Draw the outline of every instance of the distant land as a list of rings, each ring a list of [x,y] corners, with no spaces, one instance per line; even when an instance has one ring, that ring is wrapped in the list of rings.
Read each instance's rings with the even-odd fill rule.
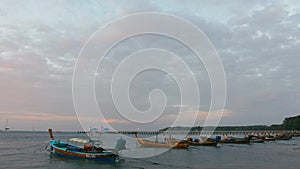
[[[269,126],[265,125],[258,125],[240,126],[218,126],[216,129],[216,131],[235,131],[254,130],[300,130],[300,115],[297,116],[285,118],[282,124],[274,124]],[[184,127],[178,126],[176,127],[171,127],[173,128],[167,127],[165,128],[158,131],[161,131],[172,130],[176,131],[187,130],[196,131],[200,131],[204,128],[200,126],[189,128],[191,127]],[[206,127],[206,129],[212,128],[214,127]]]

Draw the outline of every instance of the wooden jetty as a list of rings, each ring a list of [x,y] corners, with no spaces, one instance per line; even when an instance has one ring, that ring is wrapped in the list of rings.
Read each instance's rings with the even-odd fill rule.
[[[299,135],[300,133],[300,131],[290,130],[261,130],[237,131],[135,131],[132,130],[128,131],[118,131],[115,133],[124,134],[136,134],[134,133],[140,134],[153,135],[165,133],[163,134],[196,134],[196,135],[200,133],[204,135],[223,135],[221,134],[230,135],[246,135],[250,134],[255,135],[269,135],[290,134]]]
[[[107,132],[110,134],[133,134],[146,135],[150,135],[167,134],[186,134],[197,135],[201,133],[203,135],[275,135],[288,134],[296,136],[300,136],[300,130],[246,130],[236,131],[238,130],[232,131],[216,131],[218,130],[212,131],[206,131],[208,130],[202,131],[183,131],[185,130],[179,131],[168,130],[166,131],[156,131],[148,130],[144,131],[138,130],[123,130],[125,131],[121,131]],[[78,133],[87,133],[84,131],[78,131]]]

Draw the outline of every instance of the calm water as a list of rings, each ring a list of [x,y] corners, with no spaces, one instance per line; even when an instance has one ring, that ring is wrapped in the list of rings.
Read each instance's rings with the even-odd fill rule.
[[[265,168],[292,169],[299,168],[300,164],[300,138],[295,138],[289,141],[280,141],[261,144],[243,145],[223,145],[217,148],[213,147],[192,147],[187,150],[171,150],[158,156],[142,159],[124,158],[124,162],[117,164],[100,164],[96,162],[86,161],[79,161],[60,158],[51,156],[45,148],[49,139],[48,133],[44,132],[13,132],[3,133],[0,133],[0,168],[28,168],[33,169],[40,168],[42,169],[47,168],[51,169],[55,168],[76,169],[83,169],[87,168],[91,169],[96,168],[147,168],[151,169],[156,168],[183,168],[212,169],[216,168],[225,169],[238,169],[242,168],[249,169]],[[113,147],[116,139],[120,136],[114,135],[102,135],[106,147]],[[56,133],[55,137],[62,140],[74,137],[84,137],[84,134],[70,133]],[[136,143],[129,141],[127,147],[132,148],[136,147]]]

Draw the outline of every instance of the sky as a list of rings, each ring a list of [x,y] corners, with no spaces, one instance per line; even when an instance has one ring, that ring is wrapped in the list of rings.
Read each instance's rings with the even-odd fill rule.
[[[0,9],[0,129],[4,128],[7,119],[12,130],[45,130],[49,128],[66,131],[74,131],[83,130],[77,118],[72,96],[72,78],[78,56],[81,49],[93,33],[106,24],[121,17],[141,12],[160,12],[174,15],[183,18],[198,27],[209,39],[218,53],[224,68],[227,93],[223,116],[219,125],[246,125],[263,124],[267,125],[281,123],[285,117],[292,116],[300,114],[300,55],[300,2],[295,0],[274,1],[266,0],[230,0],[225,2],[220,0],[200,1],[158,1],[103,1],[99,0],[75,1],[60,0],[46,1],[30,0],[26,1],[16,0],[1,0]],[[107,122],[114,130],[134,130],[138,128],[148,130],[157,130],[171,125],[180,108],[189,106],[180,103],[180,91],[175,81],[164,72],[153,70],[142,72],[132,80],[129,93],[132,104],[139,110],[146,110],[150,105],[148,98],[150,91],[159,88],[164,91],[168,100],[163,114],[155,121],[145,124],[138,124],[127,119],[120,115],[114,104],[110,91],[110,83],[114,71],[124,58],[137,50],[148,48],[161,48],[172,51],[184,60],[195,74],[199,88],[201,99],[200,108],[196,110],[190,107],[184,113],[183,119],[187,121],[191,120],[190,112],[197,112],[198,116],[194,125],[203,125],[208,112],[211,99],[210,79],[203,65],[193,54],[179,42],[169,38],[156,35],[142,35],[127,39],[119,43],[106,55],[97,71],[95,79],[95,93],[97,101],[105,118],[96,119],[88,116],[84,119],[94,127],[106,126]],[[124,28],[116,28],[116,33]],[[157,25],[168,26],[161,23]],[[139,23],[135,23],[138,28]]]

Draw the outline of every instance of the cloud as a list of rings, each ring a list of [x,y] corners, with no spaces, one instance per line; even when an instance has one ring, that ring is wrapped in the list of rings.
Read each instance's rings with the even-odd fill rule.
[[[176,124],[183,126],[196,126],[201,125],[212,126],[219,125],[219,123],[222,118],[226,118],[234,115],[233,114],[231,111],[227,110],[221,110],[209,112],[205,111],[197,111],[189,110],[187,111],[181,112],[177,114],[168,114],[161,117],[161,120],[164,121],[170,121],[175,122],[177,118],[177,120],[178,120]]]
[[[181,108],[184,107],[182,108],[191,107],[191,105],[183,105],[179,104],[177,105],[168,105],[168,107],[173,108]]]
[[[77,116],[58,115],[56,114],[41,113],[33,112],[23,112],[25,113],[20,113],[12,115],[9,116],[9,119],[14,120],[18,120],[35,121],[69,121],[78,121]]]
[[[107,123],[111,124],[112,123],[124,124],[128,123],[127,124],[131,122],[127,120],[117,119],[102,119],[104,120],[99,120],[103,123]]]
[[[76,120],[72,102],[72,75],[77,56],[82,46],[91,34],[106,23],[121,16],[138,12],[152,11],[159,12],[165,12],[183,17],[197,26],[205,33],[215,46],[219,53],[226,73],[228,92],[225,116],[221,123],[233,124],[240,123],[265,123],[280,122],[285,115],[299,113],[299,99],[300,81],[299,76],[300,70],[298,53],[300,53],[300,5],[298,1],[289,0],[280,2],[268,1],[248,1],[230,1],[225,4],[218,1],[197,2],[183,1],[151,1],[147,2],[127,1],[121,2],[113,1],[102,3],[95,1],[84,2],[52,1],[46,2],[20,1],[18,6],[9,1],[2,1],[0,9],[0,82],[1,95],[0,102],[1,112],[12,112],[15,118],[47,121],[53,119],[72,121]],[[192,53],[181,44],[170,39],[158,36],[145,35],[127,40],[115,47],[104,61],[104,66],[99,71],[96,79],[97,93],[97,98],[102,109],[106,112],[107,122],[131,126],[117,114],[109,94],[111,76],[115,68],[124,57],[137,50],[147,47],[162,47],[173,52],[179,56],[188,64],[195,75],[200,86],[201,106],[203,112],[199,112],[197,120],[203,123],[210,105],[210,82],[204,66]],[[152,71],[139,75],[132,85],[131,98],[134,105],[141,110],[149,108],[148,93],[155,88],[162,88],[168,96],[168,107],[163,122],[157,122],[157,127],[163,127],[167,119],[171,120],[175,118],[179,108],[187,109],[190,105],[180,105],[180,93],[173,79],[162,73]],[[112,30],[111,38],[117,38],[121,29]],[[194,111],[186,112],[184,118],[190,120]],[[31,110],[27,114],[21,113],[25,110]],[[169,65],[177,65],[170,62]]]
[[[5,112],[1,112],[2,116],[6,119],[12,120],[13,121],[17,120],[32,121],[56,121],[65,122],[72,121],[76,122],[78,121],[78,117],[73,115],[62,115],[51,113],[52,114],[47,113],[33,112],[25,112],[19,113]],[[87,117],[81,117],[81,120],[89,122],[91,122],[92,125],[95,121],[98,122],[98,125],[105,123],[114,124],[114,123],[123,124],[129,123],[129,121],[121,119],[103,119],[92,117]]]

